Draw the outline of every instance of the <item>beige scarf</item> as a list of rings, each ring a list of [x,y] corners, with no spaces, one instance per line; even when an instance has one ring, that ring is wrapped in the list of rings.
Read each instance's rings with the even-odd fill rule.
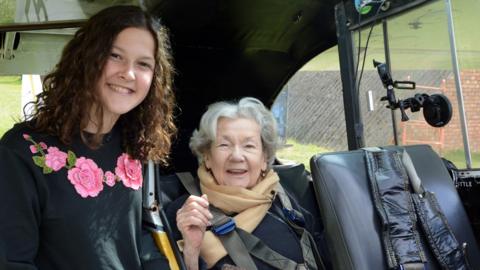
[[[202,193],[207,194],[209,202],[226,213],[238,213],[234,218],[237,227],[251,233],[258,225],[264,217],[270,207],[275,196],[277,186],[279,182],[279,176],[271,169],[264,179],[259,181],[255,186],[250,189],[232,186],[218,185],[211,174],[205,170],[205,166],[200,166],[197,173],[200,180],[200,185]],[[223,257],[227,255],[227,252],[217,237],[212,232],[207,231],[204,236],[200,251],[201,256],[206,262],[209,269]]]

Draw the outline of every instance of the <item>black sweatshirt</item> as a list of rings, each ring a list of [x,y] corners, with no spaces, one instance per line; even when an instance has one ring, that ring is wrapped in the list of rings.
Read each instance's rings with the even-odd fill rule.
[[[103,184],[103,189],[96,196],[83,198],[77,191],[67,176],[67,168],[63,167],[57,171],[45,174],[42,168],[35,164],[32,157],[40,154],[31,152],[32,143],[22,136],[27,134],[38,143],[42,142],[49,147],[53,146],[65,153],[70,149],[78,158],[83,157],[93,160],[104,173],[108,171],[115,173],[117,159],[122,153],[120,132],[115,130],[105,136],[103,144],[96,150],[89,149],[77,135],[70,146],[63,145],[56,137],[35,133],[24,123],[17,125],[4,135],[0,142],[0,269],[127,269],[132,270],[141,269],[140,251],[141,227],[141,188],[134,190],[117,181],[113,187]]]

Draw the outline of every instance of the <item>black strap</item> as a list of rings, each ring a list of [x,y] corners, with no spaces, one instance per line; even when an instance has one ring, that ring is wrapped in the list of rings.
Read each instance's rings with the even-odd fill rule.
[[[292,260],[272,250],[267,246],[258,238],[252,234],[245,231],[240,228],[235,229],[244,243],[250,254],[262,261],[277,269],[290,269],[294,270],[298,268],[298,264]]]
[[[278,195],[283,208],[279,211],[278,211],[283,220],[295,231],[300,238],[300,244],[302,248],[302,253],[305,263],[308,267],[308,269],[326,269],[325,265],[316,245],[316,243],[313,237],[304,227],[299,225],[295,221],[291,216],[285,218],[285,212],[282,210],[286,210],[288,212],[292,211],[295,215],[300,215],[300,218],[303,219],[303,215],[299,212],[293,209],[289,198],[282,186],[280,185],[278,189]],[[278,207],[273,208],[278,210]]]
[[[420,179],[417,174],[414,165],[407,151],[402,151],[402,158],[403,164],[409,176],[410,183],[414,191],[412,196],[415,207],[416,213],[427,239],[429,246],[438,262],[439,262],[443,269],[447,269],[464,270],[469,268],[465,253],[466,243],[461,247],[455,237],[437,201],[435,194],[425,190]]]
[[[417,216],[419,220],[428,244],[436,259],[445,270],[465,270],[469,269],[464,251],[457,241],[433,193],[425,190],[412,162],[407,152],[402,152],[382,150],[367,150],[365,155],[376,208],[382,221],[384,232],[383,239],[390,269],[396,269],[400,268],[407,269],[425,269],[426,258],[418,241],[418,232],[415,225]],[[399,228],[403,230],[400,238],[391,231]],[[394,236],[400,244],[391,242]],[[410,219],[408,219],[405,210],[409,213]],[[422,261],[415,257],[417,253]],[[404,233],[413,230],[411,234]],[[409,187],[415,192],[411,193]]]
[[[434,194],[427,191],[422,195],[418,194],[414,194],[413,197],[418,216],[421,222],[421,225],[426,235],[427,241],[437,260],[443,268],[441,269],[456,270],[465,270],[469,269],[465,255],[461,247],[455,237],[450,227],[447,222],[446,218],[442,212]]]
[[[257,269],[250,255],[250,254],[277,269],[290,270],[308,269],[317,270],[319,266],[321,270],[326,268],[324,265],[313,238],[308,231],[294,223],[288,218],[286,218],[287,222],[296,232],[300,237],[300,243],[305,264],[299,264],[292,260],[283,256],[266,245],[259,239],[255,236],[237,227],[229,233],[224,235],[217,235],[231,258],[237,266],[247,269]],[[186,172],[184,173],[177,173],[177,175],[187,190],[190,194],[200,196],[201,193],[196,181],[190,173]],[[216,226],[224,224],[229,218],[219,209],[210,204],[210,211],[213,216],[212,224]],[[290,201],[283,188],[279,185],[278,194],[283,207],[289,211],[293,211]]]
[[[219,236],[218,237],[222,243],[235,265],[244,269],[249,269],[256,270],[257,268],[254,262],[249,253],[249,249],[246,246],[244,241],[240,237],[237,232],[237,229],[236,229],[225,235]]]
[[[409,267],[410,264],[422,264],[426,262],[426,257],[420,242],[420,236],[416,226],[416,217],[412,199],[410,195],[408,178],[402,164],[402,162],[395,151],[379,150],[381,151],[365,151],[366,164],[375,207],[382,224],[382,237],[384,249],[387,257],[387,261],[389,269],[398,269],[401,267]]]
[[[201,196],[202,194],[200,188],[197,183],[197,182],[194,178],[191,173],[187,172],[179,172],[181,173],[176,173],[176,174],[182,183],[184,187],[185,187],[189,194],[197,196]]]

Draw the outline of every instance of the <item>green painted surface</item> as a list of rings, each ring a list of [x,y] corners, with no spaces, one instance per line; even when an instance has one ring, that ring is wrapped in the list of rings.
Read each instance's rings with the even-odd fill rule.
[[[0,0],[0,24],[5,23],[10,23],[14,22],[15,14],[15,9],[16,3],[15,1],[7,0]]]
[[[0,100],[0,137],[9,129],[20,119],[21,105],[21,84],[20,77],[16,76],[12,77],[0,77],[0,93],[2,93]]]

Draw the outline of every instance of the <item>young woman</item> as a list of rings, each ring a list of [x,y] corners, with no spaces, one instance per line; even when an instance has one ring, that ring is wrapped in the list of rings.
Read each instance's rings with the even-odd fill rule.
[[[0,140],[0,247],[0,269],[142,269],[142,264],[140,256],[142,183],[142,163],[149,159],[159,162],[166,162],[171,144],[171,137],[176,131],[173,120],[174,97],[172,91],[172,67],[167,36],[164,28],[141,9],[133,6],[117,6],[103,10],[89,19],[77,32],[64,49],[60,61],[52,72],[44,78],[44,91],[35,104],[37,109],[28,121],[16,125]]]

